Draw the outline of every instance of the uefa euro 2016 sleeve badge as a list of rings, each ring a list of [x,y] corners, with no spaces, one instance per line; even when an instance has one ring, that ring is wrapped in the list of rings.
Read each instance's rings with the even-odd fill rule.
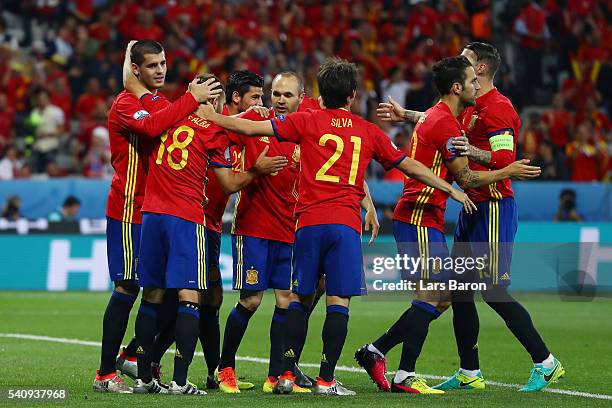
[[[256,285],[258,282],[258,271],[254,269],[251,268],[246,271],[246,283],[250,285]]]

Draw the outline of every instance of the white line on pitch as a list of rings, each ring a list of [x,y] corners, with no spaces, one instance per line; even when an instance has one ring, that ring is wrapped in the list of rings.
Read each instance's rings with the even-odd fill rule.
[[[0,337],[29,340],[42,341],[96,347],[100,347],[100,343],[98,342],[75,339],[52,337],[27,334],[11,333],[0,333]],[[588,398],[607,400],[612,400],[612,395],[600,394],[551,388],[545,388],[545,392]],[[268,360],[263,358],[244,356],[236,356],[236,360],[257,363],[268,364]],[[513,384],[486,380],[487,385],[509,388],[519,388],[520,384]],[[347,372],[364,373],[361,368],[346,366],[337,366],[335,370]],[[449,378],[443,376],[422,374],[422,377],[430,379],[443,380]],[[306,363],[300,363],[300,367],[313,368],[318,368],[320,364]],[[195,355],[199,356],[203,356],[202,352],[196,352]],[[174,353],[174,350],[168,350],[168,353]]]

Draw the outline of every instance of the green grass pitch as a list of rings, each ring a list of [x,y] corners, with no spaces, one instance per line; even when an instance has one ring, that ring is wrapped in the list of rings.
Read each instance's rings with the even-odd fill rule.
[[[267,364],[240,360],[237,364],[238,375],[256,383],[256,389],[237,395],[226,395],[214,390],[204,397],[117,395],[93,393],[91,385],[99,360],[99,346],[83,345],[8,337],[9,333],[38,335],[56,338],[75,339],[99,343],[101,336],[101,319],[108,297],[108,293],[88,293],[0,292],[0,389],[15,388],[67,388],[70,395],[66,402],[8,402],[13,406],[110,406],[177,407],[203,405],[224,407],[237,406],[280,406],[287,407],[320,404],[330,407],[351,405],[364,406],[447,406],[457,407],[532,406],[553,407],[576,406],[612,406],[611,340],[612,336],[612,298],[601,298],[588,302],[567,302],[554,295],[530,295],[521,297],[549,347],[565,366],[568,375],[550,388],[570,391],[577,395],[546,392],[524,395],[507,384],[523,384],[528,379],[531,362],[527,354],[510,333],[501,319],[483,303],[478,304],[481,324],[480,345],[481,366],[486,379],[506,386],[489,386],[483,391],[448,392],[444,395],[419,395],[387,394],[378,391],[364,372],[351,371],[342,367],[356,367],[353,357],[354,349],[374,339],[391,325],[408,304],[409,298],[402,301],[380,301],[356,299],[352,302],[348,337],[336,375],[347,387],[356,391],[359,395],[349,398],[302,395],[277,396],[262,394],[261,385],[267,372]],[[458,362],[452,330],[452,313],[448,312],[432,324],[417,369],[420,374],[440,376],[453,374]],[[268,353],[268,334],[273,298],[270,292],[251,322],[239,351],[239,356],[266,358]],[[324,307],[319,305],[311,320],[309,335],[302,362],[316,365],[321,349],[320,334],[324,316]],[[190,370],[190,379],[200,385],[206,372],[202,355],[195,357]],[[221,318],[223,324],[229,310],[237,299],[237,293],[226,293]],[[172,364],[171,356],[167,354],[162,362],[166,380],[171,374]],[[394,370],[397,366],[399,349],[388,355],[388,370]],[[135,306],[127,334],[133,333]],[[316,376],[317,369],[309,366],[304,371]],[[0,405],[5,406],[8,401],[4,399]],[[431,385],[439,380],[429,379]]]

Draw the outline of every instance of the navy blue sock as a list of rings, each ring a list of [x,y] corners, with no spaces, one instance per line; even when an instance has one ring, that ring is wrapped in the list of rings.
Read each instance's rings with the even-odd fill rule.
[[[329,305],[327,308],[327,313],[322,333],[323,347],[323,352],[321,360],[319,377],[328,382],[333,381],[335,368],[340,356],[347,336],[348,330],[349,310],[347,307],[339,305]]]
[[[209,376],[213,374],[215,369],[218,367],[220,358],[220,336],[219,313],[219,308],[202,304],[200,311],[200,333],[199,337],[207,367]]]
[[[385,355],[393,348],[397,345],[403,342],[407,335],[407,330],[408,322],[414,312],[412,307],[405,311],[395,323],[380,337],[372,343],[379,351]]]
[[[179,303],[177,290],[167,290],[164,296],[164,300],[160,307],[158,318],[158,332],[153,345],[151,355],[151,362],[155,363],[159,363],[165,353],[175,341],[175,327]]]
[[[296,302],[291,302],[286,313],[285,330],[285,335],[283,372],[294,372],[297,357],[296,350],[301,350],[306,334],[306,326],[308,310],[302,303]]]
[[[254,312],[247,309],[239,303],[237,303],[230,313],[227,320],[224,335],[223,347],[219,364],[219,369],[230,367],[235,368],[235,357],[244,334],[248,326],[248,323]]]
[[[476,307],[474,301],[474,295],[473,291],[457,291],[452,293],[453,326],[458,352],[460,359],[460,368],[467,370],[479,370],[478,342],[479,328],[479,319]]]
[[[141,300],[141,304],[138,313],[135,324],[135,328],[136,338],[138,346],[136,352],[138,363],[138,378],[148,384],[151,380],[151,353],[153,344],[158,330],[157,323],[160,305]]]
[[[136,299],[136,296],[115,291],[113,291],[104,314],[103,322],[101,355],[101,359],[99,371],[99,375],[106,375],[115,372],[115,364],[117,355],[126,330],[131,309]]]
[[[180,301],[178,309],[175,331],[176,345],[176,350],[174,360],[174,370],[173,379],[180,387],[186,384],[189,365],[191,364],[197,343],[199,332],[199,304],[185,301]]]
[[[268,376],[278,377],[282,374],[285,330],[285,326],[287,309],[283,309],[276,306],[275,307],[270,327],[270,352]]]
[[[429,324],[435,319],[440,316],[440,312],[437,311],[436,307],[426,302],[416,300],[412,302],[413,312],[407,322],[407,335],[403,343],[402,352],[399,367],[399,369],[409,372],[414,372],[417,358],[420,354],[428,332]]]

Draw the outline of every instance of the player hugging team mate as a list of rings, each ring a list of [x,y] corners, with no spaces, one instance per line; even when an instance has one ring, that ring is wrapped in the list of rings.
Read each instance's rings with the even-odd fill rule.
[[[93,390],[101,392],[130,392],[131,390],[116,373],[116,357],[126,330],[131,309],[139,292],[139,280],[136,272],[138,261],[142,221],[141,210],[144,197],[148,166],[148,151],[152,143],[174,123],[196,109],[199,103],[208,100],[215,92],[210,92],[209,83],[203,84],[192,83],[189,91],[172,104],[168,104],[164,97],[156,91],[163,86],[166,72],[166,64],[163,48],[156,41],[142,40],[127,49],[125,72],[136,72],[140,84],[149,91],[144,98],[157,105],[165,102],[162,108],[151,114],[142,107],[142,100],[125,90],[117,95],[109,113],[108,123],[111,153],[111,162],[115,172],[111,184],[107,205],[107,247],[109,271],[114,290],[108,303],[103,320],[101,362],[93,384]],[[136,343],[132,342],[127,353],[135,357]]]
[[[292,264],[292,295],[286,315],[283,372],[274,389],[276,393],[290,393],[294,391],[296,350],[300,348],[305,335],[307,314],[321,274],[325,276],[327,313],[323,329],[323,349],[319,374],[317,378],[314,394],[354,395],[334,379],[335,366],[342,351],[348,328],[350,297],[365,294],[361,247],[361,224],[360,203],[365,195],[363,186],[365,169],[373,158],[382,163],[386,169],[396,167],[407,175],[446,192],[470,210],[473,205],[465,194],[453,188],[423,165],[399,152],[388,138],[379,128],[350,112],[350,106],[355,97],[357,82],[357,71],[355,65],[339,59],[328,59],[319,69],[317,79],[324,109],[278,116],[268,121],[255,121],[218,115],[209,104],[204,114],[206,118],[231,131],[253,137],[274,136],[280,141],[289,141],[300,145],[300,160],[299,195],[295,211],[297,218]]]
[[[356,352],[355,357],[359,364],[364,367],[375,383],[384,391],[411,393],[441,394],[445,391],[430,388],[424,379],[415,375],[415,365],[427,335],[429,324],[450,306],[450,290],[430,290],[426,287],[431,283],[445,283],[457,276],[440,264],[430,264],[429,259],[449,259],[449,253],[444,235],[444,214],[448,194],[432,189],[413,179],[405,179],[403,194],[395,209],[393,220],[394,234],[399,254],[424,261],[415,271],[402,270],[402,279],[418,281],[419,285],[412,305],[388,331],[374,342],[363,347]],[[527,160],[517,161],[500,170],[488,171],[471,171],[466,157],[457,155],[457,150],[452,143],[455,138],[461,136],[461,127],[457,117],[466,107],[474,105],[477,92],[480,88],[474,69],[467,58],[460,56],[442,59],[433,67],[434,81],[442,100],[422,115],[414,130],[408,154],[432,169],[434,173],[450,182],[454,179],[464,189],[485,186],[509,178],[524,178],[535,177],[540,174],[540,168],[526,165]],[[398,343],[403,343],[399,368],[390,387],[385,376],[385,355]]]
[[[530,355],[534,364],[527,384],[521,388],[521,392],[535,392],[543,389],[563,376],[566,372],[561,364],[550,352],[535,327],[527,310],[508,293],[512,247],[518,224],[517,212],[510,178],[476,188],[467,188],[466,192],[479,208],[472,214],[460,212],[455,234],[454,256],[486,257],[488,264],[481,276],[469,276],[464,279],[483,280],[489,284],[488,289],[482,292],[483,300],[505,321],[506,325]],[[483,171],[501,169],[516,159],[516,143],[520,128],[520,119],[510,100],[501,94],[492,84],[501,60],[499,53],[495,47],[486,43],[475,42],[467,45],[462,53],[474,68],[480,87],[474,105],[466,108],[458,116],[464,136],[454,138],[452,144],[459,154],[468,158],[472,168]],[[435,387],[440,390],[461,389],[483,389],[485,385],[478,360],[478,340],[479,324],[473,291],[452,292],[453,323],[461,367],[450,379]],[[424,113],[402,109],[394,100],[379,105],[378,115],[382,120],[418,122]]]

